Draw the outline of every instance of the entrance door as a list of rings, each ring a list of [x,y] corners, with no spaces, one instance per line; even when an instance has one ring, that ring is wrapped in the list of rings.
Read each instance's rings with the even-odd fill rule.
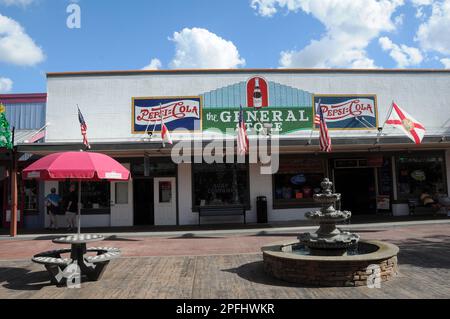
[[[134,225],[154,225],[154,221],[153,184],[153,179],[134,179],[133,185],[134,187]]]
[[[176,212],[177,199],[176,188],[176,178],[154,178],[154,197],[155,221],[155,225],[177,225]]]
[[[335,188],[337,193],[341,193],[341,210],[347,210],[351,211],[353,215],[357,215],[372,214],[376,212],[376,194],[375,185],[374,168],[350,168],[348,169],[334,169]]]
[[[133,206],[133,200],[132,196],[133,192],[132,181],[125,182],[111,182],[111,227],[129,226],[133,226],[133,214],[132,210]]]
[[[133,215],[132,211],[133,205],[133,200],[132,196],[133,192],[133,186],[131,178],[129,181],[123,182],[111,182],[110,192],[111,208],[110,206],[111,216],[111,220],[110,222],[112,227],[129,226],[133,226]],[[130,169],[130,164],[126,163],[122,165],[128,169]]]

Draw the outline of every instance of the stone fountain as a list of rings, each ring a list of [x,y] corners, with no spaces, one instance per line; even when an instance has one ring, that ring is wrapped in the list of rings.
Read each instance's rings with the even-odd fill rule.
[[[332,183],[326,178],[321,184],[323,190],[322,193],[314,195],[314,201],[320,204],[321,208],[319,211],[309,212],[304,216],[311,220],[318,221],[320,226],[318,230],[315,234],[307,233],[300,235],[299,239],[302,244],[310,250],[312,255],[325,256],[341,256],[346,255],[349,248],[357,244],[360,237],[356,234],[342,231],[336,227],[336,223],[345,221],[351,217],[351,212],[347,211],[340,211],[335,209],[336,202],[341,200],[341,195],[331,193]]]
[[[341,195],[332,193],[332,184],[329,179],[325,179],[321,182],[322,192],[314,195],[314,200],[321,206],[320,210],[306,213],[306,218],[319,222],[319,229],[314,233],[305,233],[300,235],[297,240],[286,241],[267,246],[262,248],[265,272],[279,279],[291,282],[314,286],[360,286],[367,285],[374,280],[379,283],[392,279],[398,272],[397,255],[399,251],[398,247],[389,243],[378,241],[364,241],[356,234],[340,230],[335,224],[351,219],[351,212],[336,210],[336,203],[341,200]]]

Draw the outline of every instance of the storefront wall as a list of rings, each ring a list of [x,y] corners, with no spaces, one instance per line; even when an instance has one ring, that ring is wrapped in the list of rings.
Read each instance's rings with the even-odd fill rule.
[[[265,73],[257,73],[169,72],[121,75],[49,75],[48,83],[47,121],[53,124],[47,130],[46,143],[80,143],[80,129],[77,117],[76,104],[80,106],[89,128],[88,134],[91,144],[110,142],[119,143],[142,141],[143,134],[134,134],[133,98],[146,97],[150,99],[166,97],[199,97],[203,104],[203,136],[208,139],[214,138],[213,134],[204,130],[207,124],[206,111],[213,115],[225,109],[235,113],[240,104],[247,105],[238,86],[245,86],[249,79],[256,76],[266,79],[270,86],[269,100],[279,104],[268,105],[266,110],[276,109],[284,115],[287,107],[295,109],[297,118],[299,113],[295,108],[308,108],[311,116],[303,114],[307,120],[312,121],[312,105],[314,95],[344,95],[349,96],[372,95],[376,97],[376,123],[371,128],[347,129],[332,129],[331,137],[376,137],[378,132],[375,126],[382,126],[393,99],[426,126],[429,135],[440,136],[447,134],[446,123],[449,114],[447,103],[450,99],[450,73],[392,72],[388,73],[378,72],[321,72]],[[267,196],[268,221],[301,220],[313,207],[304,207],[280,209],[274,209],[274,183],[272,175],[261,175],[258,164],[249,164],[249,192],[248,197],[250,208],[247,212],[247,222],[257,222],[256,201],[257,196]],[[180,164],[177,168],[177,225],[192,225],[198,223],[198,215],[193,208],[193,168],[191,164]],[[128,208],[122,212],[112,211],[110,215],[84,215],[82,225],[87,227],[102,226],[133,226],[133,183],[130,181]],[[311,133],[309,121],[303,128],[291,130],[296,120],[284,120],[284,124],[290,131],[281,133],[281,139],[287,136],[291,139],[309,137]],[[408,204],[397,202],[395,155],[392,159],[393,195],[392,209],[395,215],[408,214]],[[241,216],[202,218],[202,223],[242,223]],[[450,151],[446,150],[446,160],[447,186],[450,182]],[[173,140],[188,138],[187,134],[171,131]],[[385,129],[388,136],[403,136],[400,130]],[[58,183],[45,183],[45,195],[54,187],[58,188]],[[296,95],[304,98],[302,103],[295,104],[292,97]],[[430,100],[434,111],[423,111],[430,107]],[[61,217],[60,225],[65,225],[65,218]],[[232,119],[229,124],[234,127],[236,123]],[[157,132],[153,141],[160,139]],[[314,132],[313,137],[317,140],[318,133]],[[50,222],[46,214],[46,226]]]
[[[180,72],[121,75],[107,76],[102,75],[48,76],[48,87],[47,121],[53,124],[48,127],[46,142],[78,142],[80,133],[76,115],[76,105],[79,105],[89,126],[89,137],[91,142],[118,141],[138,141],[142,135],[132,133],[134,127],[132,121],[133,116],[132,99],[140,97],[201,97],[204,105],[203,111],[206,115],[206,109],[213,115],[216,109],[228,108],[232,111],[239,109],[239,103],[247,103],[241,93],[233,91],[235,85],[245,85],[246,81],[253,76],[264,77],[273,87],[274,94],[269,95],[280,108],[291,103],[298,121],[299,117],[298,108],[306,108],[311,113],[313,95],[344,95],[348,96],[367,95],[376,95],[378,125],[382,124],[390,108],[393,99],[424,124],[428,131],[435,135],[444,134],[447,117],[441,115],[448,114],[447,102],[450,98],[450,73],[392,73],[348,73],[342,72],[316,73],[262,73],[221,73],[192,74]],[[332,136],[377,136],[376,127],[369,130],[363,128],[356,130],[334,130]],[[289,136],[309,136],[310,128],[301,130],[294,130]],[[296,104],[290,100],[302,94],[306,98]],[[402,136],[401,130],[387,131],[390,136]],[[432,100],[433,112],[424,112],[430,105]],[[174,138],[184,135],[172,133]],[[203,126],[210,125],[203,120]],[[305,119],[311,120],[304,112]],[[284,119],[286,126],[290,121]],[[266,110],[273,109],[271,104]],[[214,94],[215,100],[211,100]]]

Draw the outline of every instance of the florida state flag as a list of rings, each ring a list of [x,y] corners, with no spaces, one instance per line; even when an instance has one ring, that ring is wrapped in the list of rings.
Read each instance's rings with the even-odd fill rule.
[[[393,101],[391,114],[386,122],[386,124],[395,126],[399,128],[412,140],[417,144],[421,143],[426,131],[425,127],[397,105]]]

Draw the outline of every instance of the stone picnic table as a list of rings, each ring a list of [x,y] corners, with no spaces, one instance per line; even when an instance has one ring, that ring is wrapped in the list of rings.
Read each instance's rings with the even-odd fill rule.
[[[73,282],[78,279],[80,283],[82,278],[86,276],[89,281],[98,281],[102,276],[107,266],[112,259],[119,257],[121,253],[118,248],[108,247],[99,247],[87,248],[88,243],[103,241],[105,238],[101,235],[77,234],[59,238],[53,240],[53,243],[71,245],[71,249],[62,249],[44,252],[36,255],[32,258],[32,261],[45,266],[50,276],[51,282],[58,285],[68,282]],[[70,254],[70,258],[63,258],[63,254]]]

